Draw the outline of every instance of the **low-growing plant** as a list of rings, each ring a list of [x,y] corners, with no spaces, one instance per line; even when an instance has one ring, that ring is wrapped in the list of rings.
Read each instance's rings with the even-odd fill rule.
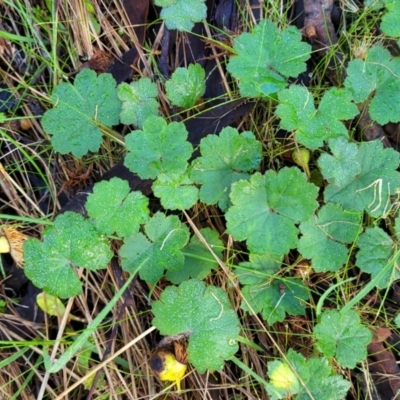
[[[292,80],[306,70],[306,61],[311,57],[311,46],[303,41],[296,27],[279,28],[272,20],[264,19],[252,31],[235,37],[226,69],[237,82],[240,96],[255,98],[272,107],[282,129],[292,133],[296,145],[307,149],[307,161],[298,161],[304,172],[294,165],[263,172],[263,141],[259,134],[227,127],[218,136],[211,133],[200,141],[198,157],[193,159],[194,150],[184,124],[162,118],[157,99],[157,85],[147,78],[117,85],[112,76],[85,69],[76,76],[74,82],[62,82],[54,88],[51,98],[52,105],[42,118],[42,127],[49,134],[55,151],[80,157],[100,149],[104,134],[126,148],[124,166],[143,179],[153,179],[152,188],[163,209],[153,213],[149,206],[149,199],[139,191],[130,191],[128,182],[118,178],[96,183],[85,205],[88,218],[72,212],[60,215],[43,231],[42,240],[30,238],[24,244],[25,273],[34,284],[49,294],[65,300],[83,291],[76,267],[94,271],[106,268],[112,257],[110,241],[118,241],[117,251],[123,270],[153,285],[163,278],[175,284],[167,287],[157,301],[152,302],[153,324],[164,336],[184,336],[188,342],[188,360],[200,373],[223,369],[225,361],[234,359],[240,341],[244,340],[239,318],[228,297],[234,286],[240,295],[239,306],[244,313],[257,314],[270,326],[290,316],[304,316],[307,310],[312,311],[312,290],[287,262],[289,252],[308,262],[316,273],[333,272],[340,283],[354,266],[370,277],[372,287],[387,288],[399,275],[396,266],[399,217],[391,231],[384,227],[384,221],[397,215],[400,184],[399,155],[395,150],[383,147],[379,141],[360,143],[354,140],[346,122],[356,117],[362,104],[366,101],[372,118],[381,124],[400,121],[399,102],[395,100],[400,88],[400,57],[392,57],[389,51],[378,45],[371,48],[364,58],[350,61],[344,86],[314,93]],[[324,310],[315,316],[314,337],[314,355],[308,359],[290,348],[284,358],[268,363],[268,382],[264,386],[273,400],[295,395],[297,399],[342,399],[350,386],[338,367],[352,368],[367,358],[367,345],[372,341],[372,333],[362,322],[356,309]],[[196,205],[218,207],[226,222],[226,232],[247,256],[243,262],[226,261],[231,288],[222,289],[203,281],[222,261],[224,247],[217,231],[206,228],[194,234],[176,211],[187,210]],[[188,111],[204,93],[205,72],[198,64],[176,70],[165,83],[167,99],[174,105]],[[190,30],[195,22],[205,17],[204,1],[185,1],[167,2],[159,0],[154,3],[164,7],[160,15],[170,29]],[[79,344],[86,343],[92,325],[55,365],[45,358],[48,371],[55,372],[75,354]],[[123,138],[112,128],[120,123],[136,127]],[[385,28],[392,21],[394,4],[386,2],[388,11],[382,24]],[[322,177],[318,187],[310,175],[313,170]],[[197,13],[189,14],[193,3]],[[96,319],[97,325],[106,312]]]

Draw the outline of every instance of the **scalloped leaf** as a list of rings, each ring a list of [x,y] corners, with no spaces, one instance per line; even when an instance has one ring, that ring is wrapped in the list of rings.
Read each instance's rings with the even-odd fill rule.
[[[166,81],[165,85],[167,98],[170,100],[173,105],[184,108],[192,108],[205,92],[205,70],[198,64],[191,64],[186,68],[177,68],[172,75],[170,80]]]
[[[315,108],[313,96],[305,87],[297,85],[291,85],[289,89],[282,90],[278,94],[279,104],[275,113],[281,119],[280,128],[290,131],[295,131],[296,138],[298,142],[311,149],[316,149],[324,144],[325,140],[342,136],[348,137],[348,132],[346,126],[339,120],[347,120],[351,119],[359,113],[357,106],[351,100],[351,96],[344,89],[332,88],[325,92],[320,101],[318,109]]]
[[[230,58],[226,69],[231,73],[233,77],[239,80],[239,86],[240,92],[243,97],[260,97],[267,98],[285,87],[289,77],[296,77],[301,73],[306,70],[306,62],[310,57],[311,51],[311,47],[308,43],[301,42],[301,35],[297,28],[292,26],[280,31],[274,22],[270,20],[262,20],[254,29],[252,33],[243,33],[234,40],[234,50],[237,54]]]
[[[188,134],[183,122],[173,122],[169,124],[161,117],[151,116],[145,122],[142,130],[134,131],[126,136],[126,146],[129,152],[125,157],[124,163],[127,168],[136,173],[143,179],[154,179],[161,173],[167,174],[172,173],[182,174],[188,166],[188,160],[191,156],[193,149],[192,145],[187,140]]]
[[[82,293],[81,282],[71,267],[76,266],[85,268],[93,271],[106,268],[113,255],[107,239],[98,232],[89,220],[85,219],[79,214],[72,212],[67,212],[55,218],[54,225],[45,229],[43,236],[43,243],[36,239],[28,239],[24,244],[25,274],[35,285],[50,294],[62,298],[69,298]]]
[[[372,279],[374,279],[376,287],[381,288],[385,288],[391,285],[396,280],[400,278],[400,274],[396,264],[390,269],[377,281],[375,278],[389,262],[394,253],[394,248],[395,244],[388,234],[378,227],[368,228],[360,235],[357,241],[357,244],[359,248],[356,258],[356,264],[360,269],[362,271],[371,274]]]
[[[218,264],[214,257],[196,235],[193,235],[190,241],[182,251],[183,251],[185,258],[184,265],[181,269],[172,271],[167,271],[166,278],[175,284],[179,284],[186,280],[193,278],[201,280],[207,277],[213,268],[217,268]],[[206,241],[218,257],[222,259],[222,252],[224,248],[223,243],[219,238],[219,233],[209,228],[201,228],[200,232]]]
[[[200,200],[208,205],[218,203],[221,210],[226,211],[230,204],[229,195],[233,183],[243,179],[248,180],[250,177],[250,173],[259,168],[262,158],[262,147],[261,142],[257,141],[253,133],[248,131],[240,133],[235,128],[227,127],[220,132],[219,136],[213,135],[209,135],[201,140],[200,147],[201,156],[192,162],[191,177],[195,182],[202,185],[200,191]]]
[[[187,171],[182,174],[159,174],[157,179],[153,185],[153,191],[155,196],[159,197],[162,205],[165,209],[176,210],[184,210],[189,209],[199,200],[199,189],[195,187],[193,182],[189,177]]]
[[[317,216],[313,216],[307,221],[301,223],[300,228],[302,235],[299,240],[298,249],[303,256],[308,259],[312,259],[312,266],[316,272],[338,271],[347,261],[349,250],[346,244],[352,243],[356,238],[360,228],[362,214],[355,212],[343,210],[339,205],[328,203],[320,209]]]
[[[191,30],[196,22],[200,22],[206,17],[207,7],[204,0],[154,0],[155,5],[163,7],[160,16],[165,22],[168,29],[173,30],[175,29],[179,31],[191,31]]]
[[[51,135],[52,144],[55,150],[62,154],[72,153],[75,157],[81,157],[90,151],[94,152],[99,150],[102,139],[101,124],[110,127],[119,123],[119,113],[121,109],[121,104],[117,95],[116,83],[111,74],[101,74],[97,76],[96,72],[89,69],[84,69],[77,74],[73,85],[69,83],[62,83],[56,86],[52,92],[51,99],[55,107],[46,111],[41,121],[44,130]]]
[[[163,275],[165,269],[170,270],[178,270],[183,267],[184,261],[184,256],[182,253],[182,249],[187,243],[189,239],[189,232],[187,227],[179,221],[178,217],[173,215],[167,216],[158,211],[144,226],[145,235],[140,232],[131,236],[126,239],[119,252],[122,259],[122,267],[125,271],[132,272],[143,262],[143,265],[139,272],[140,278],[150,283],[156,283]]]
[[[367,357],[367,346],[372,340],[372,332],[366,327],[360,324],[360,319],[358,315],[355,311],[351,309],[345,312],[333,310],[329,310],[322,313],[321,318],[321,322],[316,325],[314,329],[314,334],[318,341],[317,346],[324,354],[327,358],[335,357],[342,367],[354,369],[358,362],[364,361]]]
[[[242,290],[242,295],[247,301],[241,301],[241,308],[247,312],[261,313],[264,320],[270,325],[285,320],[286,314],[293,315],[305,315],[305,301],[309,299],[308,290],[300,280],[296,278],[287,278],[283,279],[277,278],[273,279],[269,278],[264,280],[264,282],[250,285],[245,285]]]
[[[94,224],[99,231],[105,234],[110,235],[116,232],[118,236],[125,237],[136,233],[139,229],[140,225],[145,223],[149,217],[149,211],[148,207],[149,201],[142,193],[137,191],[131,192],[128,181],[115,177],[108,181],[104,181],[96,183],[93,189],[93,193],[89,195],[85,207],[89,216],[94,220]]]
[[[151,116],[157,116],[159,105],[156,99],[158,92],[157,85],[148,78],[147,77],[143,77],[136,81],[129,83],[121,83],[118,87],[118,96],[122,103],[122,109],[120,116],[121,123],[128,125],[132,124],[141,129],[146,119]]]
[[[233,204],[225,215],[227,222],[227,230],[237,241],[245,240],[250,251],[257,254],[270,253],[278,256],[286,254],[291,249],[297,246],[299,229],[294,225],[309,219],[318,205],[316,201],[318,190],[316,186],[308,182],[305,174],[295,167],[281,169],[278,174],[271,170],[262,175],[256,172],[249,181],[240,181],[233,184],[230,196]]]
[[[234,270],[235,274],[242,285],[256,285],[264,283],[273,277],[274,275],[279,269],[282,264],[282,257],[277,257],[272,255],[264,254],[263,255],[250,253],[249,257],[249,261],[241,262]]]
[[[398,0],[385,0],[385,7],[387,12],[382,18],[382,22],[380,26],[381,30],[388,36],[397,38],[400,37],[400,4]]]
[[[159,330],[161,334],[171,336],[185,333],[189,339],[188,350],[188,361],[197,369],[199,373],[203,373],[207,370],[222,370],[225,360],[229,360],[238,350],[237,338],[240,330],[240,324],[237,314],[231,307],[227,294],[221,289],[214,286],[207,286],[199,280],[189,280],[184,282],[178,287],[169,286],[162,293],[159,301],[153,302],[152,309],[154,316],[152,323]]]
[[[369,104],[369,110],[371,118],[382,125],[391,122],[396,122],[400,121],[400,103],[399,99],[400,87],[400,57],[392,58],[390,52],[386,49],[380,46],[373,46],[367,53],[365,60],[357,59],[349,62],[347,69],[347,77],[344,83],[346,89],[352,96],[356,102],[360,103],[365,101],[372,94],[374,95]]]
[[[389,211],[391,202],[390,196],[395,195],[400,187],[400,174],[397,170],[400,160],[399,153],[389,148],[384,149],[380,141],[374,141],[357,144],[350,143],[343,138],[328,141],[333,155],[322,154],[317,161],[323,176],[329,183],[324,192],[325,203],[330,202],[341,204],[345,210],[365,211],[375,217],[383,216]]]

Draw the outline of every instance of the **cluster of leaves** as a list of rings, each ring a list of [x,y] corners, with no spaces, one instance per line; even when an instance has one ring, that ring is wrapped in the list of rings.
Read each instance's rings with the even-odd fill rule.
[[[268,374],[270,378],[270,382],[265,386],[270,396],[271,400],[276,400],[284,398],[288,396],[295,395],[297,400],[307,400],[311,398],[322,400],[339,400],[344,398],[351,385],[340,375],[333,374],[331,366],[326,358],[312,357],[307,360],[301,355],[290,349],[287,355],[287,362],[277,360],[268,363]]]
[[[335,374],[329,362],[329,358],[334,357],[343,368],[355,368],[356,364],[366,358],[367,354],[366,346],[372,341],[372,332],[360,323],[360,318],[354,310],[343,311],[329,310],[322,314],[321,321],[314,327],[314,335],[317,340],[317,349],[323,353],[325,357],[312,357],[307,360],[301,355],[290,349],[284,361],[273,361],[268,363],[268,375],[271,381],[265,386],[272,400],[282,399],[290,395],[296,395],[296,399],[308,399],[313,398],[321,400],[339,400],[344,398],[351,385],[340,374]]]
[[[190,162],[193,151],[185,126],[180,122],[168,123],[158,115],[157,85],[146,78],[117,87],[108,74],[97,76],[87,69],[77,75],[74,84],[62,83],[53,90],[52,101],[56,105],[43,116],[43,128],[52,135],[54,148],[62,154],[70,152],[78,157],[99,149],[102,132],[120,122],[137,127],[125,137],[126,151],[125,166],[142,178],[154,180],[153,191],[166,210],[186,210],[200,200],[207,205],[217,205],[225,214],[227,232],[237,241],[246,241],[250,260],[236,265],[235,272],[242,287],[242,309],[247,312],[260,313],[269,324],[284,320],[286,314],[303,315],[310,296],[308,289],[299,278],[280,273],[283,257],[293,249],[310,262],[316,272],[338,272],[355,253],[359,269],[370,274],[377,288],[386,287],[399,273],[388,268],[395,255],[395,241],[378,226],[362,228],[364,214],[376,219],[385,218],[397,207],[393,199],[400,189],[399,154],[392,149],[383,149],[381,142],[359,143],[351,142],[344,121],[353,119],[358,113],[357,105],[368,100],[371,117],[380,123],[399,121],[400,107],[394,96],[400,89],[400,57],[392,58],[387,50],[379,46],[371,48],[366,57],[349,62],[344,88],[331,88],[318,97],[303,86],[287,83],[306,69],[311,50],[294,27],[281,30],[271,21],[265,19],[250,33],[244,33],[234,40],[235,55],[230,58],[226,68],[238,82],[241,96],[278,100],[275,112],[283,129],[293,132],[297,142],[311,150],[319,150],[314,156],[326,187],[318,187],[309,181],[307,175],[295,167],[261,173],[262,144],[251,131],[239,133],[235,128],[225,128],[219,136],[209,135],[199,145],[200,157]],[[197,236],[190,237],[189,229],[177,217],[159,212],[151,216],[147,200],[140,192],[130,192],[127,182],[115,178],[95,185],[86,205],[89,221],[70,212],[59,216],[43,235],[43,243],[31,238],[25,245],[26,274],[35,284],[51,294],[66,298],[80,293],[80,284],[70,266],[94,269],[105,268],[111,257],[106,236],[116,235],[123,243],[119,251],[123,269],[132,273],[141,265],[139,276],[153,285],[163,276],[179,286],[166,288],[159,301],[153,304],[154,324],[165,335],[185,334],[189,336],[189,360],[202,372],[207,369],[221,369],[225,360],[231,358],[237,349],[238,320],[222,290],[201,282],[218,264]],[[326,311],[315,329],[317,347],[327,358],[304,359],[301,355],[288,351],[290,366],[275,360],[269,367],[271,384],[266,388],[274,399],[291,393],[303,399],[310,390],[315,398],[343,398],[349,384],[332,372],[327,359],[333,357],[344,367],[352,368],[366,357],[366,346],[371,340],[370,332],[362,326],[355,312]],[[176,71],[165,86],[170,104],[187,109],[193,107],[204,91],[204,70],[198,65]],[[155,4],[164,6],[162,14],[170,28],[191,29],[181,17],[186,11],[186,1],[159,1]],[[219,257],[222,253],[222,244],[216,232],[206,228],[200,232]],[[314,374],[321,378],[322,387],[314,387]],[[332,393],[331,397],[321,396],[323,390]],[[396,232],[400,231],[400,220],[396,219]],[[358,338],[357,347],[351,338]],[[205,358],[203,348],[209,349]]]
[[[79,158],[90,152],[95,152],[99,150],[102,140],[103,133],[119,123],[143,128],[145,122],[149,117],[158,115],[159,104],[156,98],[158,93],[157,85],[148,78],[144,77],[129,84],[123,83],[117,86],[115,81],[110,74],[102,74],[98,76],[93,70],[85,69],[77,75],[73,84],[67,82],[57,85],[52,94],[51,100],[55,107],[47,111],[42,118],[42,125],[45,131],[51,135],[52,144],[55,150],[62,154],[70,153]],[[203,94],[205,89],[205,73],[203,68],[198,64],[183,68],[178,68],[166,84],[167,90],[167,96],[173,104],[186,109],[192,107],[200,98]],[[151,122],[147,126],[151,129]]]

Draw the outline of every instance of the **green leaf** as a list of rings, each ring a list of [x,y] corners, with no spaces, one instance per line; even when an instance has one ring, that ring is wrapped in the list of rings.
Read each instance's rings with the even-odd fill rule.
[[[121,83],[118,87],[118,96],[122,103],[122,109],[120,116],[121,123],[128,125],[132,124],[140,128],[142,128],[146,119],[151,116],[157,116],[159,105],[156,99],[158,92],[156,83],[151,82],[150,78],[144,77],[138,80],[129,84],[125,83]]]
[[[347,70],[347,77],[344,84],[347,90],[358,104],[366,100],[370,94],[386,81],[390,77],[390,73],[388,70],[391,58],[390,52],[386,49],[380,46],[371,47],[366,55],[365,60],[359,59],[352,60],[348,65]]]
[[[170,80],[166,81],[165,85],[167,98],[170,100],[173,105],[184,108],[192,108],[205,92],[205,70],[198,64],[190,64],[188,68],[177,68],[172,75]]]
[[[280,279],[276,278],[271,281],[271,279],[266,280],[262,283],[253,285],[245,285],[242,290],[242,295],[247,301],[242,300],[241,305],[242,309],[249,312],[254,311],[254,313],[262,312],[262,317],[269,325],[285,320],[286,314],[293,315],[305,315],[305,300],[309,299],[308,290],[300,280],[295,278],[290,278]]]
[[[187,167],[187,161],[191,156],[193,149],[192,145],[187,141],[188,134],[183,122],[173,122],[169,124],[161,117],[151,116],[145,122],[142,130],[132,132],[126,136],[126,146],[129,151],[125,158],[124,165],[133,172],[138,174],[142,179],[155,179],[160,173],[183,173]]]
[[[380,26],[381,30],[389,37],[400,37],[400,2],[397,0],[385,0],[385,8],[387,9],[387,13],[382,17],[382,22]]]
[[[148,258],[138,273],[142,279],[150,283],[156,283],[163,275],[165,269],[170,270],[178,270],[182,268],[184,263],[184,256],[182,253],[182,249],[187,243],[189,239],[189,232],[187,227],[180,222],[178,216],[166,216],[162,213],[158,212],[148,221],[144,227],[145,235],[141,233],[137,233],[127,238],[121,248],[119,252],[122,259],[122,268],[126,271],[131,272],[147,258]]]
[[[58,216],[54,222],[54,226],[47,227],[43,235],[43,243],[36,239],[28,239],[24,244],[25,274],[35,285],[50,294],[62,298],[69,298],[82,292],[80,281],[71,266],[84,267],[93,271],[105,268],[113,255],[106,238],[99,234],[89,220],[85,219],[79,214],[72,212],[67,212]]]
[[[346,245],[351,243],[355,240],[360,227],[362,213],[343,211],[339,205],[328,203],[320,209],[317,216],[313,216],[307,221],[301,223],[300,228],[302,236],[299,240],[298,249],[305,259],[312,259],[312,266],[316,272],[337,271],[347,262],[348,254],[348,249]]]
[[[328,358],[335,357],[337,361],[342,367],[353,369],[357,363],[365,360],[367,356],[367,346],[372,340],[373,335],[369,329],[360,324],[360,319],[357,313],[353,309],[346,312],[339,312],[335,310],[329,310],[322,313],[321,318],[321,322],[316,325],[314,329],[314,335],[318,340],[317,345],[318,349]]]
[[[276,400],[295,396],[296,400],[308,400],[311,398],[321,400],[340,400],[346,397],[346,394],[352,385],[340,375],[335,374],[327,359],[323,358],[312,357],[307,360],[300,354],[290,348],[286,357],[287,361],[276,361],[268,362],[268,374],[270,381],[266,388],[271,400]],[[301,383],[297,377],[300,377]],[[293,372],[293,368],[296,373]]]
[[[373,279],[388,263],[394,252],[394,244],[391,238],[381,229],[377,227],[372,228],[367,228],[364,233],[361,234],[357,242],[359,249],[356,258],[356,265],[364,272],[370,273]],[[399,279],[400,275],[395,264],[393,268],[388,271],[379,281],[375,282],[375,285],[379,288],[385,288],[391,285],[393,281]]]
[[[260,142],[256,140],[252,132],[244,132],[239,134],[237,130],[228,126],[222,130],[219,136],[215,135],[209,135],[205,138],[201,140],[200,147],[201,157],[197,158],[192,164],[191,178],[197,183],[202,185],[200,192],[200,200],[209,205],[218,203],[221,210],[226,211],[230,204],[229,199],[229,194],[233,183],[242,179],[248,180],[251,172],[257,169],[262,159],[262,146]]]
[[[358,109],[356,105],[351,102],[351,96],[344,89],[332,88],[325,92],[320,101],[318,110],[315,108],[313,96],[305,87],[297,85],[291,85],[289,89],[282,90],[278,94],[279,104],[276,110],[276,115],[281,119],[280,128],[290,131],[295,131],[296,138],[298,142],[311,149],[316,149],[323,145],[324,140],[342,136],[348,136],[348,132],[346,126],[339,120],[347,120],[351,119],[358,114]]]
[[[70,152],[77,157],[81,157],[89,151],[95,152],[99,150],[102,138],[102,134],[99,123],[109,127],[119,123],[119,115],[121,104],[117,97],[116,82],[110,74],[101,74],[97,76],[96,72],[89,69],[84,69],[77,74],[73,85],[69,83],[61,83],[54,88],[51,98],[55,108],[46,111],[41,121],[44,130],[52,135],[51,139],[54,149],[61,154],[66,154]]]
[[[207,8],[205,4],[205,0],[154,0],[155,5],[163,7],[160,16],[165,22],[168,29],[173,30],[175,29],[179,31],[191,31],[195,22],[201,22],[206,16]]]
[[[228,63],[227,68],[234,78],[239,79],[239,87],[241,95],[245,97],[262,97],[266,98],[284,88],[289,77],[296,77],[301,73],[306,70],[306,66],[305,62],[310,58],[311,48],[307,43],[301,42],[301,35],[295,26],[280,31],[273,21],[267,20],[262,20],[254,29],[252,33],[243,33],[238,37],[234,39],[234,50],[237,55],[230,58]]]
[[[203,282],[196,280],[184,281],[179,287],[168,286],[162,293],[160,299],[152,304],[152,309],[154,316],[152,323],[159,330],[161,334],[170,336],[180,334],[185,334],[189,335],[188,356],[188,361],[197,369],[199,373],[203,373],[207,370],[222,370],[225,360],[229,360],[238,350],[238,345],[236,339],[240,332],[239,320],[236,313],[231,307],[228,297],[222,289],[212,286],[207,287]]]
[[[128,181],[115,177],[108,181],[104,181],[96,183],[93,189],[93,193],[89,195],[85,207],[89,216],[94,220],[94,224],[99,231],[105,234],[110,235],[116,232],[118,236],[125,237],[136,233],[139,229],[140,225],[145,223],[148,219],[149,215],[148,205],[149,201],[142,193],[137,191],[130,192]]]
[[[233,184],[230,197],[233,205],[225,215],[227,222],[227,230],[238,241],[246,240],[250,251],[257,254],[269,253],[277,255],[284,255],[292,248],[297,247],[298,231],[295,224],[309,219],[318,205],[316,199],[318,190],[316,186],[307,182],[307,177],[297,168],[282,168],[278,174],[270,170],[263,175],[256,173],[252,176],[250,182],[240,181]]]
[[[177,210],[175,209],[184,210],[189,209],[199,200],[199,189],[195,187],[192,180],[188,177],[188,173],[184,172],[183,174],[176,174],[172,173],[168,174],[160,174],[152,186],[153,188],[154,195],[160,198],[161,203],[164,209]]]
[[[399,165],[399,153],[392,149],[384,149],[380,141],[365,142],[360,144],[350,144],[344,138],[328,141],[333,155],[322,154],[318,160],[318,164],[324,177],[329,183],[325,190],[324,195],[325,202],[331,202],[341,204],[344,209],[351,209],[357,211],[365,211],[375,217],[383,216],[390,210],[390,196],[394,195],[400,186],[400,174],[396,170]]]
[[[282,257],[278,257],[271,255],[266,254],[260,255],[251,253],[249,256],[249,261],[242,262],[235,268],[234,272],[237,277],[239,281],[242,285],[256,285],[261,284],[271,279],[274,275],[279,269],[282,263]]]
[[[358,161],[359,155],[359,146],[355,143],[349,143],[347,139],[343,138],[329,141],[329,146],[333,155],[333,156],[326,154],[322,154],[318,160],[318,164],[325,178],[332,184],[338,187],[344,187],[352,183],[357,176],[361,173],[361,166]]]
[[[179,284],[190,278],[194,278],[202,280],[210,274],[211,270],[218,267],[218,263],[209,251],[196,235],[193,235],[190,241],[183,250],[184,256],[185,256],[184,265],[181,269],[172,271],[170,269],[166,274],[166,278],[174,284]],[[218,257],[222,259],[223,243],[219,238],[219,233],[209,228],[204,228],[199,230],[206,241]]]
[[[344,83],[347,90],[352,96],[357,103],[365,101],[373,93],[375,94],[370,102],[369,109],[371,118],[375,120],[382,125],[391,122],[396,122],[400,121],[400,103],[399,99],[400,87],[400,56],[392,59],[389,51],[379,46],[375,46],[370,49],[367,54],[365,60],[357,59],[350,62],[347,69],[347,77]]]

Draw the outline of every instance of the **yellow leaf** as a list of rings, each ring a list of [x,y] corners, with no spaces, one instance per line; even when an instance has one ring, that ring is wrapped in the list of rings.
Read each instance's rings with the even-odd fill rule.
[[[294,389],[298,387],[298,382],[297,378],[289,366],[286,364],[281,363],[272,373],[270,377],[270,383],[277,388],[282,389],[289,391],[294,391]]]
[[[151,370],[162,380],[165,381],[174,381],[176,384],[179,392],[181,388],[180,382],[185,374],[187,368],[187,364],[183,364],[176,360],[175,355],[171,352],[164,350],[159,349],[150,359],[149,362]]]
[[[39,294],[38,293],[36,300],[39,307],[45,312],[50,315],[55,316],[62,318],[65,312],[65,307],[64,305],[58,297],[43,292]]]

